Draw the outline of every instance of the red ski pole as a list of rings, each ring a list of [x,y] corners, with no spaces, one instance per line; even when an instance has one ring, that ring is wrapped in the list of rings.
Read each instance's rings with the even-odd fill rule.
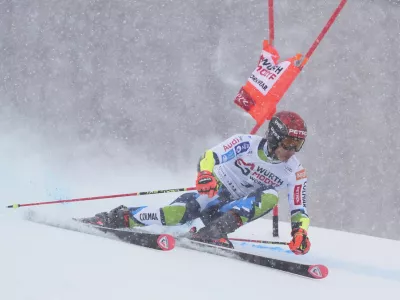
[[[158,194],[165,193],[169,193],[187,191],[196,190],[196,187],[190,187],[188,188],[179,188],[175,189],[159,190],[142,192],[138,192],[123,194],[108,195],[104,196],[100,196],[81,198],[70,199],[66,200],[62,200],[42,202],[38,202],[23,204],[15,204],[7,206],[7,208],[16,208],[28,206],[46,205],[50,204],[65,203],[74,202],[87,201],[105,199],[113,198],[128,197],[146,195]]]

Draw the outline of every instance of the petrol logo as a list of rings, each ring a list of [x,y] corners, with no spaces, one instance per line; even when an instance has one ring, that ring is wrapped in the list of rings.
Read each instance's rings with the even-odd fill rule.
[[[301,195],[302,185],[296,185],[294,188],[294,204],[297,205],[301,205]]]

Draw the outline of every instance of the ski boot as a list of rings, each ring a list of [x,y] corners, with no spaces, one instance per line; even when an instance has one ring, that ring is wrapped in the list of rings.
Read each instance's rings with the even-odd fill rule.
[[[228,234],[233,232],[241,226],[243,225],[242,221],[239,215],[231,211],[227,212],[218,218],[212,221],[204,227],[197,231],[194,226],[190,231],[190,239],[201,242],[208,243],[228,248],[234,248],[232,243],[228,240]]]
[[[104,212],[96,214],[94,217],[77,219],[76,220],[83,223],[110,228],[130,228],[129,223],[130,225],[129,218],[130,220],[129,213],[129,209],[125,206],[122,205],[112,210],[108,213]]]

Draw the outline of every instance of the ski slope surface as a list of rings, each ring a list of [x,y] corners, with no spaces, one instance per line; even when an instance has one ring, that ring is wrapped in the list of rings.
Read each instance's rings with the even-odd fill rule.
[[[0,299],[59,300],[95,299],[99,300],[122,299],[293,299],[301,297],[301,299],[373,299],[379,298],[397,299],[400,292],[400,241],[395,241],[312,227],[309,232],[312,245],[310,252],[304,256],[295,256],[285,247],[237,242],[234,246],[240,250],[297,262],[323,264],[329,268],[329,276],[322,280],[308,279],[232,259],[180,248],[167,252],[158,251],[128,244],[98,235],[90,235],[47,226],[26,220],[24,213],[7,210],[0,213],[0,233],[2,240],[0,260]],[[232,236],[273,240],[271,232],[271,220],[260,219],[236,231]],[[281,222],[279,240],[287,241],[289,237],[289,224]],[[148,228],[154,231],[168,231],[187,230],[184,226],[169,228]],[[71,221],[56,219],[61,224]]]

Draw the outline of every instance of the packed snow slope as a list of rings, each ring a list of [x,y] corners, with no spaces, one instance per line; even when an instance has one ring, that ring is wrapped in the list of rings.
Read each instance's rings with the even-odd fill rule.
[[[322,299],[327,300],[354,299],[395,299],[400,291],[400,242],[396,241],[312,227],[309,232],[312,244],[311,251],[305,256],[295,256],[286,248],[266,245],[243,243],[235,243],[237,249],[297,262],[325,264],[330,270],[329,276],[322,280],[307,279],[232,259],[180,248],[165,252],[148,249],[105,238],[99,234],[98,236],[51,227],[26,220],[27,209],[9,210],[3,209],[0,213],[0,235],[2,240],[0,260],[0,299],[9,300],[65,300],[94,299],[99,300],[122,299],[202,299]],[[249,238],[272,239],[271,228],[271,221],[267,219],[260,219],[236,231],[232,236]],[[46,214],[46,210],[35,208],[36,212],[49,219],[60,224],[70,222],[66,215]],[[288,241],[289,237],[288,223],[280,222],[280,240]],[[171,231],[186,230],[184,226],[167,228]],[[68,211],[65,205],[60,205],[60,211]],[[161,228],[151,228],[155,232]]]

